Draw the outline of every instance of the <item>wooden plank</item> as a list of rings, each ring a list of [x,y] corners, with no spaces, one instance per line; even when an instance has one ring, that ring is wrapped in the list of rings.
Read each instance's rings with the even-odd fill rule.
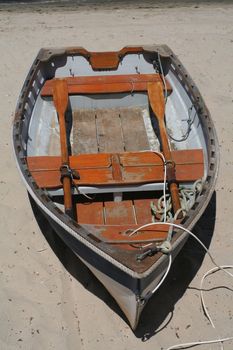
[[[112,154],[100,153],[98,154],[82,154],[75,156],[70,156],[70,164],[72,168],[78,169],[107,168],[111,166],[111,160]],[[162,166],[163,162],[159,155],[153,152],[147,151],[149,152],[125,152],[119,155],[121,165],[125,167],[142,166]],[[61,157],[57,156],[33,156],[31,157],[27,157],[28,164],[31,171],[50,170],[58,170],[61,164]],[[188,165],[203,164],[203,153],[201,149],[194,149],[192,150],[186,150],[172,151],[172,157],[176,165]]]
[[[195,164],[196,163],[203,164],[204,159],[203,156],[203,150],[201,149],[192,149],[190,150],[177,150],[171,151],[172,157],[172,158],[176,164],[193,164],[191,163]]]
[[[130,240],[135,241],[136,245],[138,241],[142,240],[157,239],[162,241],[167,238],[168,227],[164,225],[156,225],[143,229],[136,234],[130,237],[129,235],[130,231],[137,229],[141,225],[123,224],[118,224],[111,226],[113,225],[94,226],[97,235],[100,240],[111,241],[115,241],[116,243],[119,241],[126,241]],[[117,246],[123,249],[128,250],[137,249],[131,245],[127,245],[126,243],[118,243]]]
[[[153,199],[137,199],[135,200],[134,201],[134,205],[137,223],[137,224],[142,225],[149,223],[152,221],[151,204],[152,200],[155,204],[155,200]]]
[[[113,174],[111,159],[111,154],[79,155],[70,157],[70,164],[71,168],[77,170],[80,175],[80,179],[75,181],[77,185],[117,185],[136,184],[162,182],[164,174],[163,167],[160,157],[151,152],[136,153],[131,153],[119,154],[121,167],[121,173]],[[61,186],[59,169],[61,164],[61,157],[46,157],[28,157],[27,160],[29,169],[34,179],[39,187],[53,188]],[[191,182],[203,177],[204,171],[203,153],[202,150],[188,150],[184,151],[172,151],[173,158],[176,163],[176,178],[178,182]],[[179,152],[183,154],[182,158]],[[122,175],[122,180],[119,176]]]
[[[67,77],[63,79],[67,80],[69,94],[78,94],[111,93],[116,93],[136,91],[147,91],[147,83],[160,81],[161,83],[161,78],[159,74],[132,74],[130,75],[122,75],[100,76]],[[46,81],[41,91],[41,97],[52,96],[52,83],[53,79]],[[170,83],[166,81],[168,92],[170,93],[172,90]]]
[[[127,167],[131,167],[138,166],[139,164],[143,166],[153,166],[157,165],[158,166],[162,166],[163,162],[162,157],[158,154],[154,152],[148,151],[144,152],[126,152],[119,155],[122,166]]]
[[[97,53],[92,53],[90,56],[90,62],[93,69],[93,70],[106,69],[116,69],[118,66],[120,60],[118,52],[99,52]]]
[[[118,180],[121,181],[122,179],[121,164],[120,166],[119,156],[117,154],[113,154],[115,155],[112,155],[112,176],[114,180]]]
[[[88,153],[98,153],[98,147],[96,133],[96,128],[95,115],[94,111],[90,110],[78,110],[73,113],[73,154]]]
[[[109,168],[111,165],[111,154],[82,154],[75,156],[69,156],[70,164],[71,168],[78,169],[94,169]],[[52,171],[56,171],[60,169],[61,163],[61,156],[36,156],[34,157],[27,157],[27,161],[30,171],[41,171],[45,170]]]
[[[123,179],[119,180],[113,179],[113,175],[111,169],[107,168],[97,169],[77,169],[80,176],[79,180],[74,180],[77,186],[85,185],[88,186],[123,185],[141,184],[163,182],[163,167],[151,167],[135,167],[124,169],[123,174]],[[32,177],[39,187],[44,188],[58,188],[62,186],[60,179],[60,171],[47,170],[41,171],[31,171]],[[197,164],[195,165],[177,165],[176,170],[176,178],[178,182],[192,182],[203,177],[202,165]]]
[[[77,203],[76,207],[77,215],[77,221],[78,223],[87,224],[92,224],[97,225],[104,224],[103,209],[103,202],[93,202],[89,203]]]
[[[123,152],[124,148],[122,136],[121,125],[119,116],[118,109],[104,109],[98,110],[96,112],[97,117],[96,121],[97,125],[97,136],[98,148],[100,153],[114,153]]]
[[[77,85],[73,85],[73,84],[68,86],[68,91],[69,95],[75,95],[80,94],[78,95],[86,94],[84,95],[93,94],[102,94],[123,93],[142,92],[146,91],[147,87],[147,83],[145,82],[140,82],[138,83],[121,83],[103,84],[99,84]],[[41,97],[46,97],[50,96],[50,91],[47,92],[47,89],[42,89]]]
[[[123,174],[123,179],[125,183],[144,183],[153,182],[152,178],[153,179],[157,179],[155,181],[156,183],[159,178],[162,183],[163,181],[164,171],[162,165],[161,167],[155,166],[145,166],[137,165],[139,166],[125,167],[124,167],[122,172]]]
[[[122,130],[123,137],[125,149],[127,151],[135,151],[148,150],[149,148],[148,139],[146,131],[141,108],[126,108],[120,110],[120,114]]]
[[[128,200],[130,201],[112,202],[104,202],[105,212],[105,222],[107,225],[126,224],[136,224],[133,210],[132,201]]]
[[[78,170],[81,180],[75,180],[76,185],[80,186],[81,185],[102,185],[117,184],[118,181],[112,179],[112,173],[111,169],[93,169],[89,170],[83,169],[85,170]],[[55,171],[44,171],[32,172],[32,176],[39,187],[44,188],[58,188],[62,187],[60,179],[61,174],[59,170]]]

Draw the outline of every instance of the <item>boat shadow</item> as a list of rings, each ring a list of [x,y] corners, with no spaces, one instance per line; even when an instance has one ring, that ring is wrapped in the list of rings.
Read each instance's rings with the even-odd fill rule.
[[[175,305],[185,292],[198,271],[206,254],[205,250],[200,245],[194,238],[190,237],[174,261],[170,271],[166,279],[154,296],[150,299],[141,316],[135,335],[145,341],[165,329],[172,319]],[[192,231],[204,244],[208,249],[212,239],[215,225],[216,213],[216,192],[214,192],[210,201],[206,209]],[[168,318],[167,322],[163,324],[164,320]]]
[[[163,284],[153,297],[151,298],[143,311],[137,328],[134,332],[135,336],[145,341],[163,330],[170,322],[173,316],[173,311],[176,303],[180,299],[187,289],[190,283],[195,276],[201,265],[206,253],[194,239],[190,237],[173,263],[170,271],[166,279]],[[108,292],[91,272],[73,252],[59,237],[55,232],[32,198],[29,196],[33,212],[40,229],[48,243],[62,264],[71,275],[89,291],[106,303],[112,310],[128,323],[123,313],[115,301]],[[207,208],[192,231],[205,245],[208,249],[210,245],[214,230],[216,214],[216,192],[214,192]],[[161,326],[169,314],[171,315],[165,325]]]

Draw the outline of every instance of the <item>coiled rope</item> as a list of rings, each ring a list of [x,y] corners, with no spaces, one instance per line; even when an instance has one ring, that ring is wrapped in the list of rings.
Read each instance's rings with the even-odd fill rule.
[[[152,218],[152,222],[160,221],[167,222],[172,222],[178,218],[181,211],[184,218],[188,211],[192,208],[196,201],[197,196],[202,192],[203,186],[203,181],[200,179],[193,184],[191,188],[187,188],[180,186],[179,189],[179,195],[181,206],[181,208],[176,212],[174,216],[172,214],[172,206],[171,195],[169,194],[164,195],[159,198],[157,205],[156,206],[152,200],[151,204]]]

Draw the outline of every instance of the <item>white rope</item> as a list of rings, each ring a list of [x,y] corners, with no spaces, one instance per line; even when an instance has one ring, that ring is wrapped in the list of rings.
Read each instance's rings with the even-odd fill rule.
[[[189,347],[198,346],[196,345],[211,344],[221,342],[229,341],[233,339],[233,337],[226,337],[226,338],[211,340],[207,340],[195,342],[185,343],[174,345],[166,349],[166,350],[183,349]]]
[[[163,154],[163,153],[156,151],[151,151],[153,153],[158,155],[162,158],[163,162],[164,171],[163,186],[163,190],[164,206],[164,213],[168,212],[167,211],[166,194],[166,183],[167,175],[166,160]],[[143,151],[140,151],[140,153],[145,153],[150,152],[147,150]],[[166,215],[165,213],[163,220],[165,223],[166,221]],[[130,236],[135,233],[132,233],[128,236]]]
[[[215,325],[207,309],[204,299],[203,290],[203,286],[205,278],[211,274],[220,270],[224,272],[229,276],[233,278],[233,274],[225,270],[233,267],[233,265],[227,265],[219,266],[215,261],[208,249],[201,241],[198,237],[189,230],[177,224],[171,223],[166,222],[167,209],[166,196],[165,189],[163,193],[164,201],[164,215],[163,222],[155,222],[143,225],[132,232],[130,236],[134,235],[136,232],[149,226],[162,224],[181,229],[193,237],[203,248],[209,256],[211,260],[215,267],[206,272],[203,276],[200,283],[200,292],[201,302],[203,310],[211,325],[215,329],[216,329]],[[199,345],[208,344],[219,343],[221,347],[221,350],[223,350],[223,342],[233,340],[233,337],[219,338],[217,339],[192,342],[174,345],[166,349],[167,350],[182,349]],[[150,295],[155,293],[163,283],[169,272],[171,267],[172,259],[171,254],[169,254],[169,262],[166,270],[162,278],[159,283],[152,291]],[[167,101],[167,88],[162,65],[159,53],[158,54],[158,60],[165,90],[165,105]],[[164,184],[166,187],[166,176],[164,179]],[[165,167],[166,169],[166,164],[164,161]]]
[[[205,278],[211,274],[212,274],[220,270],[225,269],[223,270],[233,268],[233,265],[223,265],[222,264],[221,269],[219,267],[215,267],[206,272],[203,276],[201,280],[200,287],[200,293],[202,306],[205,314],[214,329],[215,327],[215,326],[211,318],[207,309],[204,301],[203,290],[203,285]],[[229,274],[232,278],[233,276],[230,272]]]
[[[164,195],[160,197],[156,205],[152,202],[151,203],[151,209],[153,214],[153,218],[154,218],[153,222],[156,222],[156,219],[159,219],[159,221],[165,221],[163,216],[166,216],[166,221],[172,222],[176,220],[177,219],[179,214],[182,212],[184,218],[188,212],[193,206],[195,203],[197,195],[201,193],[203,188],[203,184],[202,179],[199,179],[195,181],[195,183],[190,188],[186,188],[181,186],[179,188],[179,195],[181,206],[181,208],[177,210],[177,211],[173,217],[172,210],[172,205],[171,196],[170,194],[166,194],[166,211],[165,213],[164,206]]]
[[[164,222],[156,222],[143,225],[132,232],[131,236],[140,230],[150,226],[157,225],[161,225],[161,224],[174,227],[180,229],[184,231],[193,237],[203,248],[209,256],[211,260],[215,267],[205,273],[201,280],[200,286],[201,294],[201,303],[204,311],[213,328],[216,329],[216,328],[210,315],[205,304],[202,288],[205,278],[209,275],[219,270],[223,271],[229,276],[233,278],[233,274],[225,270],[229,268],[233,268],[233,265],[225,265],[221,266],[217,264],[208,249],[196,235],[186,228],[180,225],[172,223]],[[220,343],[221,345],[221,349],[223,349],[223,345],[222,343],[226,341],[233,340],[233,337],[228,337],[226,338],[221,338],[213,340],[207,340],[180,344],[169,347],[167,350],[177,349],[181,349],[189,346],[189,347],[203,344]],[[170,269],[172,260],[171,258],[171,254],[169,254],[169,262],[166,270],[160,282],[159,283],[150,294],[150,295],[155,293],[164,281],[168,274]]]
[[[166,213],[167,211],[166,194],[166,183],[167,175],[166,160],[163,154],[163,153],[156,151],[150,151],[153,152],[153,153],[158,155],[162,158],[163,162],[164,172],[163,185],[163,189],[164,207],[164,212]],[[150,244],[146,244],[142,246],[141,247],[141,248],[145,248],[152,245],[152,243],[148,243]],[[133,232],[129,234],[129,237],[135,233],[134,230]],[[145,151],[141,151],[139,152],[144,153],[149,152],[146,150]],[[164,216],[164,223],[166,220],[166,214]],[[166,279],[166,276],[165,277]]]
[[[152,290],[151,294],[153,294],[157,291],[164,281],[167,276],[167,275],[169,272],[171,267],[172,261],[172,256],[173,255],[169,254],[169,261],[166,271],[163,276],[162,278],[156,287]]]
[[[204,300],[203,289],[203,284],[206,277],[215,272],[221,270],[225,272],[232,277],[233,277],[233,275],[225,270],[226,269],[233,268],[233,265],[224,265],[220,266],[217,266],[211,269],[204,274],[201,280],[200,286],[200,290],[201,302],[204,312],[209,321],[214,329],[216,329],[215,325],[208,311]],[[206,344],[219,343],[221,347],[222,350],[224,349],[223,344],[223,342],[233,340],[233,337],[229,337],[223,338],[219,337],[218,339],[211,340],[207,340],[199,341],[195,342],[185,343],[174,345],[166,349],[166,350],[179,349],[183,349],[189,347]]]

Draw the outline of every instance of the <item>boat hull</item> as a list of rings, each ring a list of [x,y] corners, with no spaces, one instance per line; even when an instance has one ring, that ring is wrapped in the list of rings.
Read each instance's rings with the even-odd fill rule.
[[[68,231],[56,222],[49,212],[40,206],[40,204],[35,202],[36,198],[32,196],[34,202],[40,211],[54,231],[61,239],[85,265],[108,291],[115,300],[127,319],[131,328],[134,330],[136,329],[142,312],[148,301],[153,296],[153,292],[156,288],[166,272],[169,262],[168,256],[164,255],[153,268],[150,273],[134,276],[126,271],[124,271],[103,258],[101,258],[99,254],[94,252],[76,239],[73,238]],[[171,255],[173,261],[188,239],[188,234],[180,240],[179,238],[173,248]]]
[[[129,321],[131,326],[134,330],[138,323],[139,317],[147,301],[158,284],[166,270],[168,265],[168,257],[164,254],[151,266],[147,270],[140,272],[135,271],[125,264],[114,258],[109,254],[107,248],[102,250],[89,234],[88,225],[80,225],[69,217],[53,203],[49,193],[38,187],[28,168],[26,157],[43,153],[46,133],[36,134],[36,130],[39,129],[37,120],[40,115],[52,116],[52,106],[48,103],[48,109],[44,110],[45,102],[39,95],[45,81],[54,77],[56,67],[58,72],[58,77],[61,77],[69,72],[75,60],[81,64],[83,59],[89,61],[85,66],[84,75],[93,74],[98,75],[98,69],[104,69],[97,53],[89,53],[85,50],[80,48],[67,48],[57,50],[41,49],[28,74],[21,92],[16,110],[15,118],[13,126],[13,140],[16,162],[29,194],[46,217],[57,234],[84,263],[106,288],[117,302]],[[171,50],[165,46],[157,46],[148,48],[125,48],[117,53],[110,53],[106,64],[110,65],[103,74],[109,75],[108,70],[112,70],[117,76],[118,68],[121,73],[131,65],[134,70],[136,65],[132,65],[134,58],[139,62],[138,56],[145,56],[145,67],[153,67],[153,58],[160,54],[164,62],[165,69],[170,75],[170,82],[178,98],[169,107],[171,112],[179,101],[180,105],[177,111],[177,116],[183,113],[185,102],[190,106],[194,106],[198,119],[193,139],[197,138],[195,146],[203,147],[205,162],[205,184],[204,189],[189,212],[182,224],[187,229],[191,230],[202,215],[208,204],[213,193],[218,171],[219,161],[219,153],[218,142],[214,126],[207,108],[196,86],[181,63]],[[188,237],[187,233],[180,231],[172,245],[172,260],[180,252]],[[132,99],[132,93],[128,96],[120,95],[121,107],[127,107]],[[143,94],[139,97],[135,94],[137,103],[144,103],[146,98]],[[126,65],[120,64],[120,60],[129,54],[129,60]],[[79,105],[79,97],[72,99],[73,106]],[[95,95],[90,103],[100,103]],[[111,107],[115,107],[115,99],[111,98]],[[201,138],[198,137],[199,123],[201,127]],[[40,144],[32,143],[33,136]],[[83,103],[90,102],[89,96]],[[79,73],[77,64],[75,74]],[[103,103],[100,108],[106,108]],[[47,126],[47,118],[44,125]],[[43,119],[39,125],[43,125]],[[192,148],[192,141],[189,147]]]

